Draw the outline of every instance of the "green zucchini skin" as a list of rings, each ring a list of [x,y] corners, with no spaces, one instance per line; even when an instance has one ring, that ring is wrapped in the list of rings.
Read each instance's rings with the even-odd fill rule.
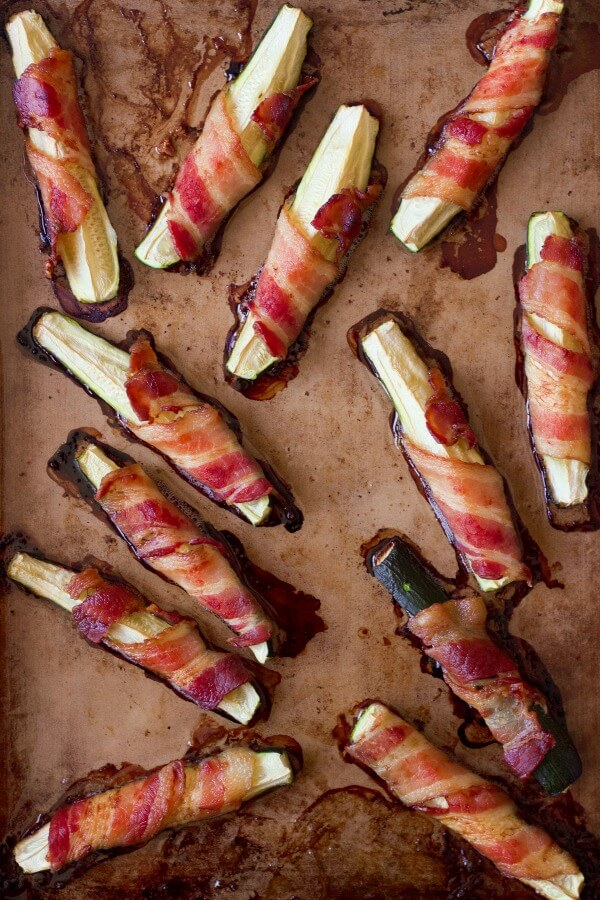
[[[380,543],[367,554],[366,561],[369,572],[389,591],[395,603],[401,606],[408,616],[412,616],[435,603],[442,603],[449,600],[449,594],[420,561],[410,546],[398,537],[393,537]]]
[[[426,567],[411,546],[397,535],[379,543],[365,554],[367,569],[389,592],[396,603],[411,617],[434,604],[447,602],[450,598],[449,592],[437,578]],[[547,753],[533,775],[547,793],[552,796],[561,793],[580,777],[582,770],[581,759],[565,726],[539,705],[535,705],[534,709],[543,728],[552,734],[556,743]]]
[[[543,728],[552,734],[556,741],[555,746],[548,751],[538,768],[534,770],[533,775],[548,794],[553,796],[561,793],[568,789],[580,776],[583,770],[581,758],[567,730],[566,726],[561,723],[540,706],[535,705],[534,709]]]

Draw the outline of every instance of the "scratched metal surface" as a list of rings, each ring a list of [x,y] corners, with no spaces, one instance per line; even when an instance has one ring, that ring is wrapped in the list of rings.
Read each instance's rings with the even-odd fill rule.
[[[420,497],[388,432],[389,402],[346,345],[347,328],[381,304],[412,314],[426,339],[448,354],[480,440],[507,476],[520,514],[566,586],[564,592],[537,586],[514,615],[511,629],[534,644],[562,691],[572,734],[584,760],[584,774],[574,790],[596,830],[600,830],[597,664],[599,591],[594,578],[600,559],[599,536],[554,532],[546,521],[537,471],[530,453],[521,398],[514,381],[512,259],[532,209],[563,207],[586,228],[600,223],[597,175],[600,149],[593,111],[600,87],[600,72],[586,73],[571,85],[558,110],[536,119],[534,131],[510,157],[498,181],[498,231],[508,243],[492,271],[468,283],[439,265],[439,246],[412,257],[387,232],[393,189],[411,169],[431,124],[467,93],[482,71],[465,49],[464,31],[475,16],[495,8],[491,0],[311,0],[303,5],[315,20],[314,44],[323,61],[323,81],[287,142],[272,178],[237,211],[226,231],[220,258],[210,277],[199,279],[134,267],[136,281],[126,313],[100,327],[103,334],[119,340],[131,326],[148,328],[190,381],[207,389],[239,416],[247,434],[292,484],[306,517],[303,531],[293,536],[281,529],[253,530],[196,495],[151,454],[110,430],[97,404],[63,376],[38,365],[18,352],[14,336],[37,305],[54,303],[38,249],[37,212],[10,95],[12,72],[6,45],[0,55],[3,197],[0,207],[3,411],[2,528],[25,530],[49,556],[73,562],[89,552],[104,558],[156,600],[189,610],[184,594],[147,572],[84,506],[66,498],[45,473],[45,462],[74,426],[95,426],[106,439],[157,469],[216,526],[234,530],[255,562],[320,598],[328,630],[314,638],[300,658],[274,662],[283,679],[265,733],[291,733],[304,746],[305,769],[294,788],[255,803],[252,812],[277,828],[291,827],[302,810],[326,789],[370,782],[360,770],[342,763],[331,735],[337,716],[365,697],[378,695],[425,724],[426,733],[483,774],[504,771],[498,747],[469,751],[458,742],[455,719],[441,683],[420,673],[418,653],[399,637],[388,597],[364,571],[358,547],[383,526],[400,529],[416,540],[438,568],[453,575],[455,559],[426,501]],[[198,710],[130,666],[80,641],[61,612],[13,590],[0,604],[3,625],[4,767],[3,833],[15,833],[54,801],[65,783],[108,761],[154,765],[184,753]],[[231,3],[138,0],[134,11],[111,0],[64,1],[42,7],[58,39],[84,61],[84,87],[97,157],[108,184],[110,213],[125,256],[131,260],[155,191],[164,189],[189,142],[177,127],[190,94],[189,73],[201,66],[186,115],[197,124],[221,79],[226,53],[209,52],[214,37],[236,48],[251,9]],[[389,170],[389,183],[369,235],[353,257],[346,279],[317,316],[298,379],[269,403],[248,401],[222,382],[222,346],[232,318],[226,301],[229,282],[249,279],[266,255],[282,195],[303,170],[338,103],[366,97],[377,99],[385,112],[378,156]],[[114,896],[142,859],[151,866],[152,851],[143,850],[105,863],[63,892],[66,898]],[[268,880],[256,881],[256,871],[237,872],[232,897],[263,896]],[[277,7],[274,0],[260,0],[251,33],[259,35]],[[574,13],[578,21],[600,21],[595,0],[580,0]],[[220,885],[206,884],[196,896],[218,896]],[[156,153],[162,143],[171,133],[173,156]],[[292,896],[283,885],[272,896]]]

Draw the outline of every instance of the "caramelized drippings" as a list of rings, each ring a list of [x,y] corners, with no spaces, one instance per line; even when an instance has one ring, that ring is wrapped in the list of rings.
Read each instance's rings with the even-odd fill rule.
[[[447,267],[465,280],[471,280],[494,269],[498,253],[507,248],[506,240],[496,232],[497,220],[497,182],[493,181],[481,200],[472,212],[459,217],[446,233],[446,237],[441,243],[441,268]]]

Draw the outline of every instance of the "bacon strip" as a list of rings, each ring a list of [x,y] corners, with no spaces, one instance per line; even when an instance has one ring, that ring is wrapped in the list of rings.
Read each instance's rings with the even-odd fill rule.
[[[503,480],[494,466],[438,456],[423,450],[403,434],[402,442],[407,455],[427,485],[436,513],[458,552],[464,556],[471,571],[482,579],[519,581],[530,581],[532,575],[522,559],[522,548],[506,498]]]
[[[44,206],[46,225],[50,239],[53,258],[56,258],[56,239],[61,234],[75,231],[82,223],[93,201],[92,197],[82,186],[77,176],[78,170],[84,169],[96,179],[85,123],[77,95],[77,86],[72,53],[54,47],[47,57],[38,63],[31,63],[14,85],[13,97],[18,113],[20,127],[37,129],[46,133],[60,145],[60,156],[57,160],[38,150],[26,136],[26,149],[30,163],[38,182]]]
[[[53,871],[58,871],[95,851],[134,846],[148,841],[165,829],[189,824],[239,809],[253,785],[255,752],[243,747],[231,747],[215,756],[197,762],[177,760],[119,787],[104,791],[59,808],[50,819],[48,860]]]
[[[583,275],[583,258],[581,248],[576,240],[550,236],[545,240],[541,253],[542,259],[531,267],[518,285],[521,308],[521,330],[531,428],[537,453],[559,459],[576,459],[589,466],[591,462],[591,424],[587,405],[589,392],[594,382]],[[580,350],[568,350],[537,332],[532,315],[538,316],[561,329],[578,342]]]
[[[302,83],[298,85],[291,91],[274,94],[264,98],[252,114],[252,121],[259,125],[269,145],[269,152],[271,152],[282,136],[288,126],[294,111],[299,101],[304,94],[318,83],[318,79],[314,77],[309,77]]]
[[[272,487],[259,464],[241,445],[237,436],[224,419],[218,408],[207,399],[198,397],[181,379],[177,374],[161,365],[149,340],[140,335],[130,348],[130,367],[126,385],[127,395],[136,414],[143,424],[127,421],[127,427],[138,437],[155,448],[219,502],[232,505],[254,501],[271,493]]]
[[[351,245],[358,237],[364,222],[365,212],[373,207],[381,192],[383,186],[372,183],[366,192],[348,189],[331,197],[318,211],[312,224],[325,238],[337,240],[338,244],[335,261],[328,259],[315,247],[302,228],[295,222],[292,210],[293,197],[285,201],[278,218],[274,238],[265,263],[259,275],[255,293],[247,306],[254,319],[254,329],[264,340],[272,356],[281,359],[285,358],[289,349],[300,334],[309,315],[327,291],[339,279],[345,255]]]
[[[444,679],[453,692],[481,714],[495,739],[502,744],[506,763],[523,778],[535,770],[555,743],[553,735],[542,727],[534,708],[538,706],[547,711],[546,701],[539,692],[521,678],[516,662],[491,640],[486,630],[487,610],[482,598],[478,596],[433,604],[409,619],[408,627],[423,643],[426,654],[442,665]]]
[[[561,16],[546,13],[533,23],[520,14],[516,16],[499,41],[490,67],[474,88],[465,102],[461,104],[445,125],[440,138],[424,166],[408,183],[402,193],[402,197],[431,196],[456,204],[466,211],[470,211],[495,171],[504,160],[512,144],[522,131],[540,101],[552,49],[556,44]],[[476,119],[481,113],[507,113],[509,119],[501,125],[491,126]]]
[[[184,618],[174,612],[167,612],[154,605],[147,605],[136,591],[126,584],[108,581],[95,569],[90,568],[74,576],[68,586],[69,595],[80,603],[73,609],[73,618],[80,632],[94,643],[102,642],[125,658],[161,677],[180,693],[204,709],[215,709],[228,693],[253,678],[242,658],[208,648],[193,620]],[[107,634],[112,626],[118,624],[126,625],[129,615],[142,611],[169,625],[156,635],[136,643],[123,643]]]
[[[375,717],[368,730],[346,748],[347,755],[370,769],[386,782],[388,789],[404,804],[420,812],[434,817],[465,839],[479,852],[493,862],[504,875],[529,883],[546,896],[578,897],[583,883],[583,878],[573,858],[555,843],[545,831],[524,822],[511,798],[500,789],[451,759],[428,742],[426,738],[383,704],[377,703],[369,706]],[[547,893],[554,888],[555,894]]]
[[[95,497],[114,525],[134,549],[137,556],[153,569],[182,588],[205,609],[217,615],[236,635],[230,642],[237,647],[248,647],[268,641],[276,644],[280,637],[279,629],[260,606],[255,596],[235,573],[228,560],[222,545],[207,536],[185,515],[159,491],[157,487],[138,464],[131,464],[120,468],[104,476]]]
[[[182,260],[190,262],[196,259],[211,240],[226,217],[244,197],[260,183],[263,177],[263,170],[254,164],[245,150],[230,113],[228,92],[226,88],[218,93],[211,106],[199,138],[181,166],[172,191],[167,198],[167,223],[176,252]],[[262,129],[270,154],[286,129],[300,97],[317,83],[318,79],[310,77],[292,91],[266,97],[253,113],[252,119]]]

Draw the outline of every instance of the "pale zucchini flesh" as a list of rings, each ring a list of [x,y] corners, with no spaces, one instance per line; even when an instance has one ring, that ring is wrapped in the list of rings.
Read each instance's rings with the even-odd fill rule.
[[[438,442],[429,430],[425,415],[426,403],[433,393],[428,376],[429,370],[412,344],[395,321],[391,319],[383,322],[360,341],[364,353],[388,392],[400,420],[403,432],[409,440],[425,451],[440,457],[460,460],[464,462],[484,465],[484,460],[477,448],[470,448],[462,437],[455,444],[447,446]],[[496,590],[509,582],[508,578],[493,580],[474,575],[481,591]]]
[[[82,303],[100,303],[114,298],[119,288],[120,270],[117,248],[117,238],[108,216],[98,189],[97,179],[85,169],[74,163],[67,166],[70,173],[75,176],[82,186],[93,197],[93,202],[82,223],[74,232],[59,235],[57,239],[57,249],[64,266],[68,281],[75,297]],[[30,64],[42,61],[58,45],[37,12],[30,10],[15,14],[9,21],[6,28],[12,51],[15,73],[19,78]],[[31,128],[27,131],[34,147],[49,156],[60,159],[69,153],[68,148],[39,129]]]
[[[101,448],[94,444],[89,444],[77,458],[78,465],[82,473],[96,491],[105,476],[117,470],[119,466],[110,459]],[[268,642],[263,642],[249,647],[259,663],[264,664],[271,654]]]
[[[247,802],[268,791],[278,787],[292,784],[294,780],[294,771],[288,755],[285,751],[272,750],[268,751],[254,751],[254,768],[251,786],[243,798],[243,802]],[[48,859],[49,847],[50,822],[37,831],[18,842],[13,851],[15,860],[21,869],[28,874],[50,870],[51,866]]]
[[[129,371],[130,355],[103,338],[88,331],[74,319],[59,312],[50,311],[42,314],[33,328],[33,336],[37,344],[47,351],[91,391],[114,409],[126,422],[135,425],[142,424],[131,405],[126,392],[126,383]],[[268,516],[271,509],[270,497],[266,495],[254,501],[233,504],[252,525],[260,525]]]
[[[247,64],[240,74],[226,90],[228,108],[245,150],[256,167],[260,167],[264,162],[269,146],[261,129],[252,119],[252,114],[265,98],[274,94],[293,90],[299,83],[302,67],[307,51],[307,37],[313,21],[300,9],[285,4],[280,9],[259,43]],[[167,224],[167,203],[162,208],[156,220],[134,253],[139,261],[153,268],[165,268],[179,262],[180,258],[173,244]]]
[[[418,252],[435,238],[463,209],[456,204],[437,197],[416,196],[402,199],[391,223],[391,232],[412,252]],[[561,14],[565,5],[559,0],[531,0],[524,17],[530,21],[535,21],[541,16],[547,13]],[[481,113],[471,113],[470,117],[489,126],[501,126],[511,113],[501,112],[483,112]]]
[[[290,208],[290,214],[296,224],[320,253],[328,259],[334,261],[337,251],[337,242],[322,236],[312,224],[315,214],[331,197],[344,189],[353,187],[364,192],[369,182],[379,125],[378,120],[362,105],[340,107],[318,147],[298,187]],[[270,352],[264,340],[254,329],[255,319],[250,311],[241,328],[226,364],[227,371],[237,377],[253,381],[278,360]]]
[[[557,506],[567,507],[583,503],[587,499],[589,466],[577,459],[551,457],[541,453],[541,461],[545,471],[548,490]],[[541,260],[541,251],[548,236],[553,235],[569,239],[574,235],[568,218],[564,213],[550,211],[535,213],[529,219],[527,231],[527,269]],[[583,349],[581,344],[564,330],[536,314],[527,314],[527,320],[530,326],[542,336],[561,347],[579,352]]]
[[[7,568],[7,573],[10,578],[37,596],[47,599],[68,612],[72,612],[79,602],[70,596],[67,589],[69,583],[76,573],[72,570],[39,559],[23,552],[17,552],[12,558]],[[140,611],[124,617],[108,629],[107,636],[113,643],[125,645],[141,642],[160,633],[169,626],[158,617],[144,611]],[[260,704],[259,694],[251,683],[247,682],[225,695],[217,708],[242,724],[250,722]]]

